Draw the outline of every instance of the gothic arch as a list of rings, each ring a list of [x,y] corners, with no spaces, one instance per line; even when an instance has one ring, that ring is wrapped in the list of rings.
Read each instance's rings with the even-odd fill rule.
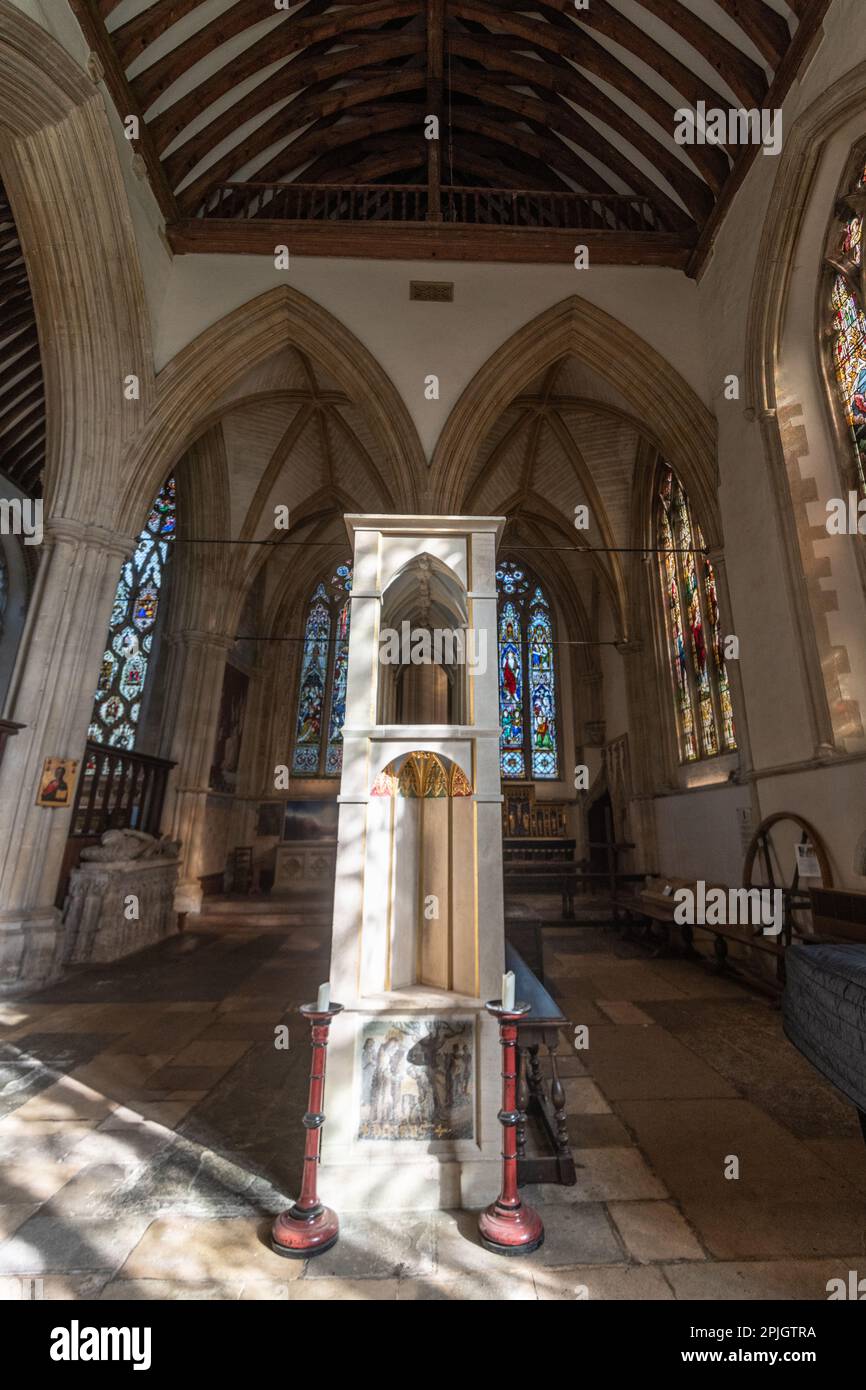
[[[488,359],[462,393],[440,435],[431,465],[438,505],[443,512],[459,512],[477,453],[499,415],[528,382],[562,357],[570,354],[585,362],[634,403],[633,415],[642,433],[651,438],[678,471],[706,519],[707,540],[710,545],[721,544],[721,525],[717,501],[716,426],[711,412],[684,379],[662,356],[628,327],[598,307],[575,295],[548,309],[519,329]]]
[[[353,401],[364,408],[387,461],[397,507],[411,511],[422,491],[426,467],[419,439],[404,404],[392,382],[370,352],[338,319],[312,300],[288,286],[279,286],[238,307],[198,336],[165,366],[156,379],[155,405],[143,431],[127,450],[124,471],[126,482],[122,513],[124,526],[133,525],[155,480],[161,477],[200,434],[229,408],[237,408],[243,401],[228,398],[233,386],[253,368],[290,344],[299,345],[339,380]]]
[[[111,510],[118,486],[119,460],[110,443],[130,438],[145,419],[153,382],[147,308],[132,224],[118,156],[100,92],[58,42],[7,0],[0,0],[0,162],[27,262],[37,318],[46,389],[47,439],[45,485],[47,512],[110,530],[116,521]],[[140,379],[140,399],[127,402],[123,392],[123,377],[133,374]]]
[[[843,751],[847,732],[833,719],[842,702],[835,680],[836,660],[826,629],[817,575],[810,581],[809,572],[815,568],[803,547],[813,545],[803,521],[798,522],[788,482],[789,466],[796,469],[801,455],[810,452],[799,410],[785,402],[781,373],[785,324],[797,272],[801,236],[830,140],[856,117],[861,117],[860,137],[866,129],[866,63],[857,64],[802,112],[787,133],[767,211],[753,276],[746,336],[746,377],[749,395],[748,408],[760,426],[781,537],[792,616],[802,665],[811,735],[816,756]],[[816,382],[821,384],[822,420],[831,441],[839,439],[831,418],[821,344],[815,332],[812,359]],[[813,277],[812,301],[816,308],[824,278],[821,258],[812,267],[807,260],[800,271]],[[861,547],[855,547],[854,556],[862,583],[866,583],[866,566]],[[835,180],[826,211],[829,220],[836,188]]]

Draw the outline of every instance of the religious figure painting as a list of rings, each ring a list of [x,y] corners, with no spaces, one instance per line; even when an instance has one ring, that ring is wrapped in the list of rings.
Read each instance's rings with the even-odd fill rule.
[[[77,774],[78,764],[77,760],[47,758],[44,763],[40,780],[37,801],[38,806],[53,808],[62,808],[71,806]]]
[[[361,1102],[358,1138],[366,1140],[445,1140],[473,1138],[474,1025],[472,1019],[398,1018],[390,1016],[367,1019],[361,1035]]]

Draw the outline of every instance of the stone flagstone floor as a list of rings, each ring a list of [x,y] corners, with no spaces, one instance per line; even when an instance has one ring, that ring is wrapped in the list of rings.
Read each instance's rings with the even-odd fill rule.
[[[327,943],[308,918],[240,921],[227,914],[124,962],[82,973],[30,999],[0,1005],[0,1298],[73,1299],[825,1299],[828,1279],[866,1271],[866,1154],[852,1112],[783,1039],[778,1011],[761,995],[694,962],[649,959],[607,925],[542,928],[545,980],[571,1021],[589,1027],[589,1050],[562,1055],[570,1134],[578,1169],[577,1186],[523,1189],[545,1216],[547,1241],[534,1256],[505,1263],[478,1246],[473,1213],[345,1215],[338,1247],[307,1265],[280,1259],[265,1244],[271,1218],[290,1201],[299,1172],[309,1052],[293,1006],[313,996],[326,967]],[[274,1048],[275,1027],[289,1025],[291,1049]],[[739,1180],[723,1176],[728,1155],[739,1157]]]

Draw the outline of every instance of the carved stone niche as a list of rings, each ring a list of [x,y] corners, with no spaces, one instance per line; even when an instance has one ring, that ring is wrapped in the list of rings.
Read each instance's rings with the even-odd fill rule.
[[[69,891],[64,907],[64,964],[108,963],[140,950],[178,932],[178,919],[172,903],[179,875],[179,843],[168,839],[159,841],[140,832],[106,831],[101,844],[82,851],[82,864],[71,872]]]
[[[606,740],[606,723],[602,720],[597,721],[589,721],[585,723],[584,730],[585,742],[592,747],[599,747],[603,746]]]

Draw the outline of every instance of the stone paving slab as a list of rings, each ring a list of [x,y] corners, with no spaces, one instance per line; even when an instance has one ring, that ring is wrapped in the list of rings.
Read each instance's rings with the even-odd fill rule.
[[[234,926],[230,923],[184,934],[133,959],[78,974],[40,999],[0,1004],[0,1020],[14,1035],[11,1047],[0,1048],[0,1095],[11,1103],[0,1132],[0,1298],[20,1298],[28,1278],[41,1279],[45,1299],[307,1301],[497,1301],[704,1298],[826,1297],[826,1279],[865,1264],[866,1165],[850,1112],[782,1038],[778,1012],[741,986],[685,961],[648,961],[642,948],[596,926],[547,927],[542,935],[548,983],[570,1019],[590,1026],[590,1050],[576,1054],[562,1042],[560,1057],[578,1184],[521,1189],[539,1207],[546,1226],[546,1244],[532,1256],[508,1261],[482,1249],[475,1212],[346,1214],[335,1250],[311,1262],[287,1261],[271,1252],[267,1239],[272,1217],[289,1203],[300,1172],[309,1049],[295,1006],[314,995],[327,958],[293,946],[283,930]],[[733,1151],[742,1159],[738,1183],[723,1180],[723,1159]],[[287,1023],[293,1044],[287,1053],[273,1048],[274,1028]]]
[[[827,1284],[830,1279],[841,1278],[847,1282],[848,1271],[862,1266],[864,1254],[860,1253],[827,1260],[799,1260],[736,1262],[709,1262],[702,1264],[682,1264],[663,1267],[677,1299],[718,1301],[731,1300],[828,1300]]]
[[[73,1221],[46,1214],[42,1210],[28,1220],[7,1240],[0,1244],[0,1274],[63,1274],[104,1270],[110,1274],[121,1266],[132,1248],[137,1244],[152,1219],[149,1215],[139,1214],[118,1219],[95,1220],[76,1217]]]
[[[348,1214],[341,1219],[340,1241],[333,1249],[308,1262],[307,1279],[312,1280],[339,1278],[350,1280],[407,1277],[418,1278],[433,1274],[437,1267],[438,1213],[390,1213],[373,1215]]]

